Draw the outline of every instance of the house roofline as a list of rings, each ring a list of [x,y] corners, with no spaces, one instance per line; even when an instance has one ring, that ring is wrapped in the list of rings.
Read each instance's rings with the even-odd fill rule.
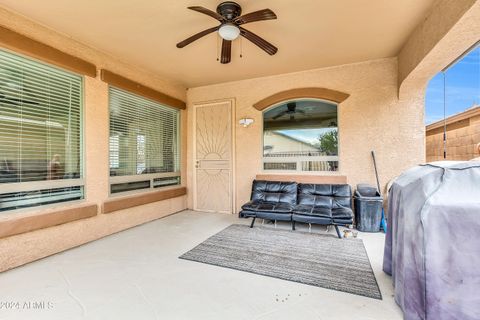
[[[448,125],[476,116],[480,116],[480,105],[476,105],[462,112],[453,115],[448,117],[444,120],[440,120],[426,126],[426,131],[430,131],[444,126],[446,121],[446,125]]]
[[[294,141],[297,142],[301,143],[307,146],[315,148],[319,150],[320,150],[319,148],[312,144],[310,144],[304,141],[293,137],[275,130],[271,133],[277,134],[284,137]]]

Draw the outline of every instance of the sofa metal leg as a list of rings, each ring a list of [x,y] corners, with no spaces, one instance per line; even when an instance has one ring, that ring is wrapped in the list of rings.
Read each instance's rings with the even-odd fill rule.
[[[274,228],[278,227],[277,226],[277,220],[274,220]]]
[[[257,217],[253,217],[253,219],[251,223],[250,228],[253,228],[256,218]]]
[[[295,220],[292,220],[292,230],[295,231]]]
[[[311,233],[311,229],[312,227],[311,223],[307,223],[309,224],[309,233]]]
[[[336,231],[339,238],[341,239],[342,237],[340,231],[338,227],[338,225],[334,225]]]

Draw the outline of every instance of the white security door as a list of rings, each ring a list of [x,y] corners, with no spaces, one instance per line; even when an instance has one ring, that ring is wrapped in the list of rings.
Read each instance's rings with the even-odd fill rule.
[[[194,151],[195,168],[194,179],[195,177],[194,209],[200,211],[231,213],[233,209],[232,196],[232,101],[226,101],[204,104],[195,106],[195,153]]]

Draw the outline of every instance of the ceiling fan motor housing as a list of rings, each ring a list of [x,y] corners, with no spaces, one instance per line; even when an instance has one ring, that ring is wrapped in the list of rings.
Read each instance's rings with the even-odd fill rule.
[[[241,6],[238,4],[234,2],[230,1],[220,3],[217,7],[217,13],[224,17],[227,21],[230,21],[240,16],[242,11]]]

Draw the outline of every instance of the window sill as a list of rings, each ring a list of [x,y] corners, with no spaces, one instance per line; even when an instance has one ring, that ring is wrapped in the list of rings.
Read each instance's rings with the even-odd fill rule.
[[[97,215],[97,204],[82,204],[84,205],[73,206],[52,210],[39,214],[17,217],[19,216],[12,215],[0,221],[0,238],[2,238],[41,229],[63,224],[78,220],[92,217]]]
[[[176,186],[174,187],[167,187],[157,191],[150,191],[139,194],[124,196],[117,196],[108,200],[104,202],[103,207],[103,213],[111,213],[119,210],[126,209],[150,203],[165,200],[182,196],[186,194],[186,187]]]

